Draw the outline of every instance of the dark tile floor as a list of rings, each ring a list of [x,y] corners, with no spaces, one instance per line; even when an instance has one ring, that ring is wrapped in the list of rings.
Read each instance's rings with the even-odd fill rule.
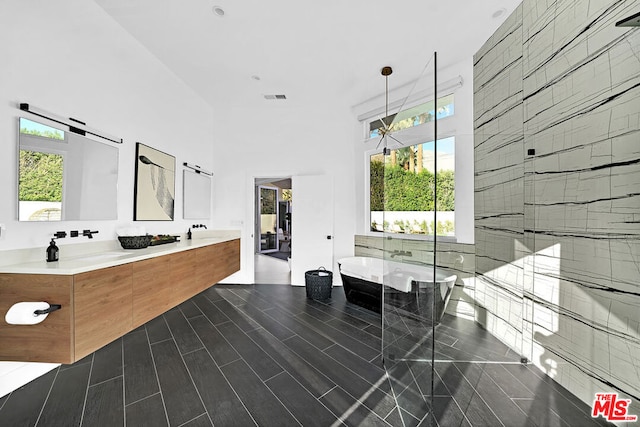
[[[287,426],[291,425],[322,426],[428,425],[430,419],[421,406],[424,396],[418,396],[415,405],[409,392],[399,395],[397,386],[388,379],[381,365],[381,318],[377,314],[347,303],[340,288],[334,289],[332,300],[326,304],[306,299],[305,289],[279,285],[217,285],[72,365],[64,365],[0,399],[0,426],[164,426]],[[575,426],[604,425],[599,420],[591,420],[588,407],[533,367],[503,363],[436,362],[434,378],[434,414],[439,426]],[[438,344],[439,353],[454,358],[457,351],[470,351],[465,340],[474,335],[464,324],[465,338]],[[417,381],[431,381],[430,364],[396,365]],[[454,333],[461,320],[447,316],[441,329]],[[401,416],[394,395],[404,402]]]

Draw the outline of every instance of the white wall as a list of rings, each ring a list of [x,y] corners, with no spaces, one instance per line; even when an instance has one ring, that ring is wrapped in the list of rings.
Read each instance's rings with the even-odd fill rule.
[[[0,13],[0,55],[3,65],[0,69],[0,166],[4,184],[0,188],[0,222],[7,225],[6,239],[0,240],[0,250],[22,247],[44,247],[50,234],[57,230],[92,228],[100,231],[95,239],[113,239],[116,226],[132,221],[135,143],[140,142],[176,156],[176,163],[194,162],[211,169],[213,132],[212,109],[91,1],[72,0],[44,2],[11,0],[2,2]],[[74,117],[84,121],[90,126],[123,138],[126,142],[120,146],[118,220],[106,222],[67,222],[60,224],[18,223],[16,219],[17,118],[21,113],[17,106],[22,101],[59,115]],[[182,222],[182,173],[176,173],[176,222],[146,223],[150,232],[184,232],[186,223]],[[59,242],[63,246],[72,242],[68,238]]]
[[[135,142],[139,141],[175,156],[177,165],[183,162],[196,163],[211,170],[213,161],[213,116],[211,108],[109,17],[93,1],[69,0],[50,2],[27,0],[3,0],[0,4],[0,160],[0,223],[6,224],[6,237],[0,241],[0,251],[31,247],[41,247],[43,256],[50,237],[56,230],[99,230],[95,240],[111,240],[115,238],[115,228],[132,222]],[[106,221],[47,223],[17,222],[16,191],[17,159],[17,118],[21,113],[17,107],[19,102],[25,102],[59,115],[78,118],[90,126],[125,139],[125,143],[120,146],[118,204],[118,221]],[[182,220],[182,174],[180,166],[176,175],[176,222],[144,222],[149,233],[185,233],[188,223]],[[0,364],[0,383],[29,381],[29,370],[35,375],[42,374],[40,365],[33,365],[16,374],[16,365]],[[59,240],[59,245],[87,241],[85,238]]]
[[[214,228],[242,228],[241,271],[225,281],[232,283],[253,283],[253,268],[254,248],[252,235],[254,231],[253,206],[254,177],[268,177],[279,178],[297,175],[325,174],[334,178],[334,262],[333,271],[338,271],[335,261],[341,257],[353,255],[355,221],[354,178],[354,160],[352,131],[355,120],[348,108],[333,104],[299,108],[295,99],[284,101],[273,101],[263,109],[236,107],[216,111],[216,135],[214,159],[214,204],[212,222]],[[294,192],[292,204],[292,251],[295,251],[296,197]]]
[[[455,170],[456,242],[474,244],[474,198],[473,107],[473,62],[470,58],[445,69],[438,70],[438,84],[443,85],[459,76],[462,76],[462,86],[455,91],[455,124],[451,124],[453,119],[440,120],[438,133],[442,138],[443,132],[456,137]],[[365,174],[365,153],[376,148],[379,140],[364,142],[364,132],[361,122],[356,122],[352,130],[352,137],[355,142],[354,153],[356,210],[355,214],[357,234],[369,234],[369,219],[365,214],[366,179]],[[379,96],[353,107],[354,115],[359,116],[384,106],[384,93]],[[393,81],[390,77],[390,86],[389,103],[402,100],[410,94],[413,84],[405,85],[394,90],[392,85]],[[414,94],[434,86],[428,82],[434,77],[428,75],[426,79],[421,78],[414,90]],[[390,113],[397,112],[397,108],[389,108]],[[440,90],[439,96],[446,94]],[[447,54],[443,53],[439,57]]]

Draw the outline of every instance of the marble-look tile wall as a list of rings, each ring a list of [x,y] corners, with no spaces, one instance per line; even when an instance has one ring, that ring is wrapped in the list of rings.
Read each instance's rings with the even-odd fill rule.
[[[437,248],[436,265],[452,272],[457,275],[456,285],[452,293],[446,312],[455,315],[472,319],[475,317],[474,294],[475,257],[473,245],[448,242],[437,242]],[[380,236],[373,236],[355,235],[355,256],[365,256],[388,259],[390,254],[395,251],[403,251],[412,253],[410,257],[400,257],[404,261],[419,264],[434,265],[434,243],[430,242],[398,238],[384,239]]]
[[[526,0],[475,56],[475,140],[476,296],[495,322],[487,327],[507,342],[514,336],[534,363],[587,403],[592,402],[596,392],[615,391],[633,399],[632,411],[640,411],[640,29],[616,28],[614,23],[639,11],[639,1],[611,0],[568,0],[548,1]]]
[[[525,357],[529,357],[531,342],[524,337],[531,336],[523,314],[524,290],[524,260],[528,254],[524,240],[524,155],[522,85],[522,7],[519,7],[493,35],[474,57],[474,137],[475,171],[474,187],[475,195],[476,301],[478,308],[477,320],[493,334]]]

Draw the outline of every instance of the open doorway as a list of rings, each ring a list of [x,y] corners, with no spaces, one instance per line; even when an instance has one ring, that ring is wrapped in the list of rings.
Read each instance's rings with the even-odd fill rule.
[[[291,178],[255,178],[255,239],[254,243],[255,251],[255,283],[290,283],[290,272],[292,248],[292,224],[291,220],[292,208],[292,201]]]

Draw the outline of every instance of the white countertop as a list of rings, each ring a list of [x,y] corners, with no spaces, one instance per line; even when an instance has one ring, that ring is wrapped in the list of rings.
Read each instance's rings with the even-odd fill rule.
[[[6,265],[0,265],[0,273],[37,274],[71,275],[148,259],[192,249],[199,248],[240,238],[240,233],[221,233],[221,234],[173,243],[164,244],[141,249],[123,249],[118,245],[112,245],[109,249],[96,252],[88,252],[81,254],[74,253],[70,256],[65,256],[62,247],[59,261],[47,263],[44,259],[45,251],[40,247],[38,251],[42,254],[43,260],[39,261],[24,262]]]

